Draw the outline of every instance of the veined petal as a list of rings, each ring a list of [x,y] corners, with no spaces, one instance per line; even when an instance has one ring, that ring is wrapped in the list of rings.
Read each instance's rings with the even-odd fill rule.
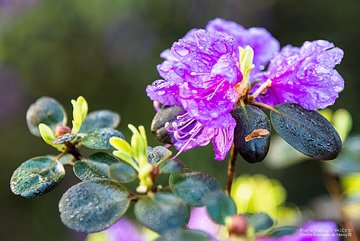
[[[333,104],[344,87],[344,81],[338,72],[334,69],[335,65],[339,64],[343,56],[343,51],[327,41],[321,40],[310,42],[305,42],[301,48],[286,46],[274,58],[270,63],[269,67],[266,73],[256,76],[257,79],[260,79],[259,85],[268,79],[271,80],[271,85],[266,92],[258,96],[257,100],[267,104],[274,105],[286,102],[298,103],[305,108],[313,110],[326,108],[328,106]]]
[[[234,131],[236,124],[235,120],[232,118],[230,114],[229,115],[229,121],[230,123],[227,128],[218,128],[214,137],[212,141],[214,147],[215,157],[216,160],[224,160],[231,147],[233,143],[234,135]]]
[[[155,80],[151,85],[147,86],[146,91],[149,98],[154,101],[157,101],[164,105],[179,105],[178,96],[178,91],[179,93],[178,87],[175,83],[171,81],[161,80]]]

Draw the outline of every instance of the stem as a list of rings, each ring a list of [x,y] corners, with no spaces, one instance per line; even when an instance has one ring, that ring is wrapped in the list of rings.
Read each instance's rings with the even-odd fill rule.
[[[228,162],[227,176],[228,174],[227,183],[226,192],[228,196],[230,196],[231,192],[232,185],[234,177],[235,171],[235,164],[237,151],[233,143],[232,146],[230,150],[230,154]]]
[[[66,144],[65,142],[65,144],[67,148],[67,153],[72,154],[77,161],[81,160],[82,155],[80,153],[78,149],[79,148],[74,147],[76,146],[72,144],[67,142]]]
[[[331,198],[340,203],[340,207],[341,219],[342,227],[347,230],[351,230],[352,234],[352,236],[348,237],[346,237],[345,241],[359,241],[358,237],[357,236],[357,231],[356,231],[352,221],[344,211],[343,208],[344,204],[343,191],[341,185],[339,181],[339,177],[329,173],[325,172],[324,175],[324,182],[327,189],[331,197]]]

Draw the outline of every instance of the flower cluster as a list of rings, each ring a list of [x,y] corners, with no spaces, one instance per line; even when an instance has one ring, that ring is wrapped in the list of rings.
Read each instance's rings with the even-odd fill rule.
[[[170,50],[165,50],[160,56],[165,60],[158,67],[158,71],[162,79],[157,80],[147,87],[146,91],[151,100],[164,106],[179,106],[183,111],[165,126],[174,146],[181,152],[199,146],[203,146],[212,141],[215,152],[215,159],[224,160],[233,142],[235,122],[231,114],[232,110],[242,103],[251,103],[258,102],[272,106],[286,102],[297,103],[308,109],[314,110],[324,108],[334,103],[344,86],[344,81],[334,67],[339,64],[343,56],[343,51],[327,41],[321,40],[310,42],[305,42],[301,48],[287,46],[281,49],[278,41],[266,30],[262,28],[252,28],[246,29],[236,23],[220,19],[216,19],[209,22],[205,29],[192,29],[181,39],[173,44]]]

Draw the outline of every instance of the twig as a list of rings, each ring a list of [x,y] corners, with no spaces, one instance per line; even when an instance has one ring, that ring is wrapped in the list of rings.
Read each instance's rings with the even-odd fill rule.
[[[234,145],[235,144],[233,144],[230,150],[230,154],[228,162],[227,177],[228,175],[227,182],[226,192],[230,197],[232,185],[234,177],[235,171],[235,164],[237,151]]]

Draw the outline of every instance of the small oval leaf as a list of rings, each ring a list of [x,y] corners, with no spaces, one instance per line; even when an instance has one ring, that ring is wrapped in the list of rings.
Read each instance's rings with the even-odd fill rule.
[[[79,132],[82,133],[87,133],[92,131],[96,129],[109,128],[116,128],[120,122],[120,118],[119,114],[116,113],[108,110],[98,110],[100,111],[95,111],[88,114],[82,124]]]
[[[237,212],[236,206],[233,200],[229,197],[222,191],[218,191],[211,193],[204,198],[204,202],[206,206],[208,214],[215,223],[224,225],[225,224],[225,220],[227,217],[231,217],[235,215]]]
[[[82,232],[96,232],[101,231],[109,227],[122,217],[129,207],[130,201],[129,195],[126,188],[115,182],[103,179],[97,179],[80,183],[72,187],[64,194],[59,203],[59,209],[62,222],[68,227],[74,230]]]
[[[61,144],[72,141],[72,140],[76,138],[76,135],[69,133],[67,133],[53,140],[53,144]]]
[[[169,183],[170,187],[174,193],[191,206],[204,206],[204,197],[212,192],[216,191],[221,190],[220,183],[214,178],[205,173],[198,172],[194,172],[189,169],[184,169],[180,171],[172,174],[171,174],[169,179]]]
[[[92,131],[86,135],[82,141],[83,145],[91,149],[102,150],[110,150],[115,149],[110,145],[109,140],[112,137],[118,137],[124,139],[124,137],[122,133],[114,129],[108,128],[104,128],[102,129],[97,129]]]
[[[160,169],[160,173],[169,174],[180,171],[182,169],[185,167],[183,163],[178,159],[170,159],[160,164],[159,169]]]
[[[315,111],[305,109],[298,104],[286,103],[275,106],[276,111],[271,111],[271,120],[274,128],[279,135],[294,148],[306,155],[314,159],[321,160],[330,160],[336,158],[341,150],[342,146],[342,143],[340,138],[334,127],[321,115]]]
[[[247,105],[244,107],[238,107],[231,113],[237,124],[234,131],[234,143],[236,148],[241,155],[247,162],[252,163],[259,162],[263,160],[266,156],[268,152],[269,148],[270,140],[270,132],[271,128],[269,119],[262,110],[254,106]]]
[[[275,223],[273,219],[268,215],[265,213],[255,213],[253,214],[244,214],[249,224],[254,227],[255,231],[256,232],[257,232],[268,229],[274,225]]]
[[[266,236],[274,238],[276,238],[287,235],[290,235],[296,232],[298,228],[293,226],[285,226],[281,227],[278,227],[271,230],[266,234]]]
[[[95,178],[109,178],[109,173],[110,167],[112,164],[119,163],[119,160],[111,155],[107,153],[102,152],[98,152],[91,155],[85,159],[81,161],[77,161],[73,166],[73,170],[75,174],[80,180],[84,181]]]
[[[172,153],[171,151],[166,148],[162,146],[156,146],[152,148],[150,147],[148,147],[148,149],[147,154],[149,162],[153,165],[156,166],[158,166],[163,162],[167,160],[171,157]]]
[[[63,165],[53,159],[53,156],[42,156],[30,159],[21,164],[15,171],[12,176],[10,185],[12,190],[14,194],[29,198],[40,196],[48,192],[58,185],[59,182],[64,178],[65,172]]]
[[[152,121],[151,126],[151,130],[155,137],[161,142],[167,144],[172,144],[171,139],[166,129],[165,128],[165,124],[174,120],[175,117],[183,111],[183,108],[182,108],[178,106],[174,106],[159,110],[155,115]]]
[[[26,118],[28,127],[31,133],[36,136],[40,136],[40,132],[38,127],[41,123],[45,124],[50,127],[54,132],[57,125],[61,124],[65,125],[67,121],[65,110],[59,102],[53,98],[47,97],[42,97],[38,99],[30,106],[26,114]]]
[[[114,180],[120,183],[127,183],[132,181],[136,179],[137,177],[137,173],[134,168],[127,164],[120,162],[111,165],[109,171],[109,177]]]
[[[173,230],[175,231],[170,231],[165,233],[161,236],[154,241],[208,241],[212,240],[210,236],[208,234],[201,231],[195,230]]]
[[[189,219],[190,213],[190,209],[183,201],[172,194],[166,193],[157,193],[151,198],[144,198],[139,200],[136,204],[134,209],[136,217],[142,224],[155,231],[161,233],[171,230],[185,227],[185,226]]]

